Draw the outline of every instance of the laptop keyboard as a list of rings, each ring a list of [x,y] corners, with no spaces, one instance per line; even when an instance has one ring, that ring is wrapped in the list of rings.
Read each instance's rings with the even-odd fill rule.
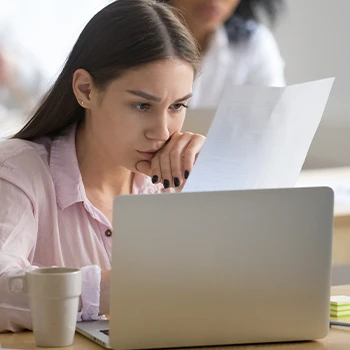
[[[101,330],[99,331],[106,335],[109,336],[109,329],[105,330]]]

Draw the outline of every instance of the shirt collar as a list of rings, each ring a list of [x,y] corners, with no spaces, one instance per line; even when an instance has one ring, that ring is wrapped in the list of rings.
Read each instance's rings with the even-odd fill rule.
[[[133,182],[132,194],[152,194],[160,192],[161,188],[163,188],[161,184],[153,184],[150,177],[140,173],[135,173],[134,179]]]
[[[52,140],[49,165],[55,187],[58,206],[63,210],[72,205],[79,202],[89,203],[87,198],[80,171],[77,158],[75,141],[76,129],[76,125],[75,125],[63,131],[65,132]],[[155,193],[160,191],[161,185],[154,185],[152,182],[150,177],[140,173],[135,173],[132,189],[132,194],[148,194]]]
[[[52,140],[49,165],[55,187],[58,205],[62,210],[78,202],[82,202],[86,200],[86,195],[77,159],[75,143],[76,125],[73,126],[65,130],[63,134],[57,137]]]

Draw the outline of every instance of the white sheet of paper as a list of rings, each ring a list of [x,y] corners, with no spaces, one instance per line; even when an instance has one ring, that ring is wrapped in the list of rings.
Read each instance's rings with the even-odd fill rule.
[[[195,165],[182,192],[233,190],[292,187],[295,185],[313,138],[320,122],[335,78],[329,78],[321,80],[283,87],[284,88],[256,86],[231,86],[226,88],[219,106],[208,133],[206,141],[199,155]]]

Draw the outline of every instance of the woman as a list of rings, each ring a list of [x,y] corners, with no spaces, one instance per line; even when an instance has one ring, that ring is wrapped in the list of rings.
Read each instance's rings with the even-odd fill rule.
[[[281,86],[285,85],[284,74],[284,63],[281,57],[276,43],[270,31],[260,23],[258,14],[263,10],[273,22],[283,4],[281,0],[164,0],[178,9],[186,24],[199,44],[202,55],[202,62],[201,73],[194,85],[194,97],[191,101],[191,107],[217,107],[224,88],[225,84],[242,85],[254,85]]]
[[[83,277],[83,289],[78,320],[95,320],[108,311],[109,276],[111,256],[112,214],[113,199],[120,194],[158,193],[171,187],[181,189],[192,168],[195,158],[204,142],[204,136],[180,132],[185,116],[185,111],[192,94],[192,86],[199,58],[196,46],[190,34],[168,7],[153,0],[119,0],[109,5],[93,17],[79,37],[60,75],[29,122],[15,137],[0,144],[0,191],[1,195],[0,222],[0,331],[17,331],[31,327],[27,298],[8,292],[7,278],[38,266],[68,266],[81,268]]]

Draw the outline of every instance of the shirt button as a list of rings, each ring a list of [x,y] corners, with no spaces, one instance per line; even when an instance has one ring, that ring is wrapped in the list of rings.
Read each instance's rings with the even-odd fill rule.
[[[105,236],[107,237],[111,237],[112,235],[112,231],[109,229],[105,231]]]

